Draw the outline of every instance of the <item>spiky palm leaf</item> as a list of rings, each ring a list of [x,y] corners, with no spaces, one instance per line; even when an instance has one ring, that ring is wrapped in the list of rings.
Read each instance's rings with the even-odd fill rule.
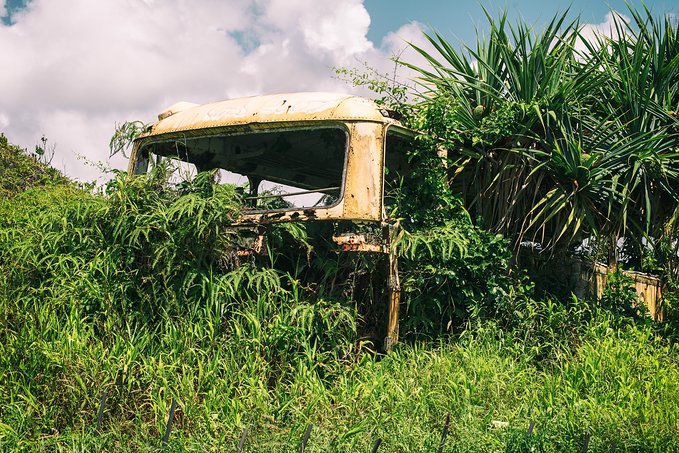
[[[528,237],[550,247],[567,245],[576,239],[595,235],[647,237],[653,225],[666,223],[679,201],[679,167],[677,163],[677,119],[673,114],[677,100],[677,69],[679,62],[676,30],[667,19],[661,24],[648,11],[632,11],[635,27],[617,17],[615,21],[617,40],[597,36],[588,40],[580,34],[579,21],[567,22],[565,14],[555,16],[542,31],[537,32],[525,24],[509,25],[504,14],[497,21],[487,14],[490,31],[489,39],[477,38],[476,48],[456,49],[439,34],[426,35],[438,56],[416,47],[431,67],[409,66],[420,73],[423,85],[429,89],[421,101],[422,127],[446,143],[454,160],[454,179],[472,213],[481,216],[487,226],[513,237],[517,243]],[[577,43],[585,42],[586,52],[577,51]]]

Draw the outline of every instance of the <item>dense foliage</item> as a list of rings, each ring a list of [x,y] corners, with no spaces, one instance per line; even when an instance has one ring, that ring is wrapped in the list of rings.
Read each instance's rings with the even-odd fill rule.
[[[626,238],[625,262],[638,269],[644,265],[642,257],[660,255],[664,261],[676,261],[676,248],[667,254],[667,243],[676,244],[675,230],[679,192],[679,27],[671,16],[656,18],[648,11],[629,10],[631,21],[614,13],[611,35],[582,36],[579,21],[566,22],[566,14],[554,18],[547,26],[536,29],[521,22],[509,24],[505,15],[497,19],[488,16],[488,34],[480,32],[476,46],[456,48],[439,34],[427,36],[436,53],[417,48],[430,66],[412,67],[420,73],[424,92],[411,124],[438,139],[449,149],[451,176],[457,191],[463,194],[465,206],[491,230],[501,232],[516,243],[526,240],[538,242],[543,248],[562,249],[597,239],[614,263],[619,238]]]
[[[378,436],[385,440],[381,451],[416,451],[437,446],[443,416],[453,414],[447,448],[465,451],[538,448],[544,451],[573,450],[587,430],[593,434],[593,445],[603,446],[614,439],[621,449],[645,448],[658,451],[674,448],[679,405],[675,347],[661,341],[647,324],[577,301],[569,304],[535,301],[510,274],[507,246],[502,238],[475,228],[456,204],[451,205],[450,219],[405,231],[400,239],[406,303],[403,332],[406,338],[438,335],[454,328],[461,335],[422,343],[408,341],[388,357],[373,354],[368,316],[384,300],[375,258],[333,254],[313,243],[313,231],[286,224],[270,231],[272,253],[260,259],[235,254],[239,236],[227,227],[238,214],[241,200],[232,186],[213,186],[207,173],[175,186],[166,184],[162,167],[138,179],[115,178],[103,194],[93,194],[65,185],[32,189],[0,202],[0,442],[3,448],[26,450],[158,448],[172,397],[180,401],[169,446],[180,450],[233,449],[243,428],[249,428],[247,451],[296,449],[309,421],[316,427],[309,445],[310,451],[367,451]],[[100,434],[94,432],[101,393],[108,395]],[[528,439],[522,434],[531,419],[537,421],[536,435]],[[510,423],[507,429],[488,429],[492,419]]]

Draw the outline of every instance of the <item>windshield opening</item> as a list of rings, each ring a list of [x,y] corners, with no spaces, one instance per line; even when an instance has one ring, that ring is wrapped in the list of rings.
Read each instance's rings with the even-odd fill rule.
[[[348,137],[346,130],[339,126],[300,129],[280,129],[267,131],[179,138],[150,143],[142,148],[136,167],[137,173],[144,172],[148,169],[148,160],[161,158],[172,161],[173,171],[169,182],[177,183],[195,176],[197,172],[216,170],[216,182],[234,184],[240,187],[249,210],[281,210],[331,206],[339,202],[342,194]]]

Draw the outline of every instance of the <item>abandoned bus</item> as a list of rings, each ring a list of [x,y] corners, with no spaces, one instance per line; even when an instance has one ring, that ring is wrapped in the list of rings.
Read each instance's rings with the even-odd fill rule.
[[[156,123],[135,141],[129,165],[129,174],[147,173],[151,161],[170,159],[176,162],[175,167],[182,177],[212,169],[222,181],[237,184],[243,188],[246,208],[239,223],[255,225],[277,222],[304,221],[345,221],[377,224],[381,233],[372,238],[353,230],[333,235],[333,239],[343,251],[388,253],[390,236],[390,221],[386,207],[388,189],[407,168],[406,152],[412,140],[412,133],[401,125],[394,114],[368,99],[352,95],[329,93],[293,93],[242,98],[202,105],[178,103],[161,113]],[[388,350],[398,337],[398,321],[399,287],[396,257],[389,253],[389,317],[385,345]]]

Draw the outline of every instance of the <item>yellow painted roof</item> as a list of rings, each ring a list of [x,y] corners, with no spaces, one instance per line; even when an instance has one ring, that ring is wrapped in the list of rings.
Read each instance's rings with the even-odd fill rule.
[[[395,123],[395,121],[382,114],[380,107],[372,100],[357,96],[345,94],[316,92],[256,96],[229,100],[202,105],[181,102],[167,109],[159,115],[159,120],[153,127],[151,132],[145,136],[200,129],[262,123],[291,122],[321,120],[358,120]]]

